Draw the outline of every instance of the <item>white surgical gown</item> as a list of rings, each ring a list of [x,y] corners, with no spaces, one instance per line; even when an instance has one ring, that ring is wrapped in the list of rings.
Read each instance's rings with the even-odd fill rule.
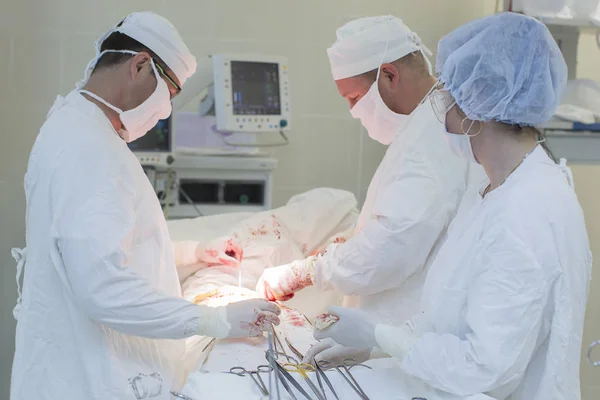
[[[449,231],[448,238],[431,267],[424,286],[420,331],[426,331],[414,344],[403,363],[404,370],[436,388],[462,396],[485,392],[499,400],[580,400],[579,366],[584,316],[591,273],[591,254],[582,211],[570,183],[570,172],[565,166],[553,163],[539,145],[509,177],[504,184],[481,199],[478,191],[467,197]]]
[[[17,315],[16,350],[12,373],[11,400],[153,399],[162,400],[170,399],[169,390],[181,384],[177,365],[185,349],[183,339],[197,332],[200,314],[198,307],[182,299],[165,220],[155,194],[139,163],[99,108],[75,91],[65,99],[59,98],[39,134],[31,153],[25,180],[27,258],[25,268],[22,303]]]
[[[332,289],[347,295],[345,305],[357,307],[377,314],[384,320],[406,320],[418,311],[422,289],[427,269],[442,243],[448,226],[455,215],[467,187],[481,182],[484,176],[482,168],[452,154],[444,137],[444,127],[435,116],[429,101],[425,101],[415,111],[404,131],[398,133],[389,147],[370,184],[353,238],[343,244],[331,246],[325,254],[315,263],[315,286],[321,290]]]

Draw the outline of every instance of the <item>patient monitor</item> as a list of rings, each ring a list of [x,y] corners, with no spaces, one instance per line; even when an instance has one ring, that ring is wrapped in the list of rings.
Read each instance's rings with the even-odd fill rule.
[[[220,132],[266,133],[271,132],[278,132],[282,134],[291,128],[291,110],[288,65],[286,58],[279,56],[243,54],[216,54],[199,58],[196,73],[186,81],[180,94],[172,100],[173,112],[190,111],[205,115],[214,115],[216,119],[216,130]],[[142,165],[154,167],[169,167],[177,157],[174,153],[176,140],[175,135],[177,128],[172,117],[161,122],[143,137],[130,144],[130,148],[136,154]]]
[[[287,63],[283,57],[256,57],[248,56],[242,57],[231,55],[217,55],[213,57],[214,79],[215,109],[217,120],[217,129],[221,131],[254,132],[276,132],[282,129],[289,129],[290,113],[290,107]]]
[[[181,94],[173,100],[174,112],[180,111],[195,98],[200,97],[202,103],[200,112],[205,113],[211,110],[216,116],[218,130],[222,132],[242,132],[253,133],[278,132],[290,129],[291,123],[291,109],[287,58],[278,56],[227,54],[217,54],[199,60],[197,71],[185,84]]]

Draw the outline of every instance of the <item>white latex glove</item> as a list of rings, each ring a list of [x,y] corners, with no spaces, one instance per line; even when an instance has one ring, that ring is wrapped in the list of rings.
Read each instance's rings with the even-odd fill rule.
[[[201,261],[208,264],[215,264],[226,265],[234,267],[239,267],[243,254],[243,250],[241,242],[238,238],[232,237],[221,237],[207,243],[199,244],[196,248],[195,252],[197,260]]]
[[[361,348],[347,347],[338,344],[330,338],[328,338],[312,346],[306,353],[302,362],[308,364],[312,364],[314,359],[317,363],[325,362],[330,365],[343,365],[345,359],[352,359],[358,363],[362,363],[370,359],[372,348],[365,349]]]
[[[314,334],[314,338],[318,340],[329,338],[333,339],[337,343],[347,347],[364,348],[371,348],[376,347],[375,331],[376,321],[370,314],[360,310],[334,306],[328,307],[328,313],[339,317],[339,321],[323,330],[315,330]]]
[[[257,293],[269,300],[276,300],[285,301],[291,299],[295,292],[313,284],[314,276],[314,262],[317,258],[313,256],[303,260],[299,260],[285,265],[265,269],[256,286]]]
[[[280,321],[278,316],[281,312],[279,308],[276,304],[260,299],[250,299],[229,304],[229,305],[215,308],[204,306],[200,306],[202,315],[200,321],[198,334],[216,338],[239,338],[260,336],[265,331],[269,330],[271,325],[279,325]]]
[[[404,358],[411,348],[413,343],[418,337],[407,324],[396,327],[378,323],[372,315],[360,310],[333,306],[328,307],[328,313],[339,317],[339,321],[323,330],[315,330],[314,337],[318,340],[329,338],[344,346],[359,348],[371,348],[376,347],[382,350],[386,353],[400,360]]]

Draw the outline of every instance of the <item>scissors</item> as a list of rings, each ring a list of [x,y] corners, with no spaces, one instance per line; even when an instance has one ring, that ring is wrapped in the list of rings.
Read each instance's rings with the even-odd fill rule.
[[[289,372],[296,372],[300,374],[303,379],[309,387],[315,394],[319,400],[326,400],[323,395],[310,379],[307,374],[307,372],[315,372],[315,368],[310,364],[300,363],[292,364],[294,363],[287,363],[282,366]]]
[[[247,375],[251,377],[254,382],[259,388],[263,395],[269,395],[268,390],[264,382],[260,376],[260,373],[269,373],[272,371],[272,367],[268,365],[259,365],[256,370],[252,371],[247,370],[243,367],[239,366],[233,367],[230,369],[229,373],[234,374],[239,376],[243,376]]]
[[[590,364],[595,367],[600,366],[600,360],[596,361],[593,361],[592,358],[592,352],[595,346],[596,346],[600,345],[600,340],[592,343],[589,347],[587,353],[587,358]]]

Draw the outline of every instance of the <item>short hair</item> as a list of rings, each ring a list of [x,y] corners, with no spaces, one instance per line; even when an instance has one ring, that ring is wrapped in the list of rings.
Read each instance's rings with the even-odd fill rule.
[[[120,32],[113,32],[101,44],[100,52],[107,50],[128,50],[136,52],[146,52],[165,70],[170,70],[166,64],[153,52],[150,49],[131,37]],[[132,56],[131,54],[123,53],[110,52],[103,55],[97,62],[94,71],[105,68],[113,67],[122,63],[130,59]],[[121,22],[118,26],[119,26],[123,23]]]
[[[425,58],[420,51],[415,51],[397,60],[391,62],[391,64],[395,64],[397,66],[402,65],[408,67],[420,76],[425,75],[423,76],[429,75],[429,67]],[[379,67],[360,75],[366,77],[374,81],[376,78]]]

